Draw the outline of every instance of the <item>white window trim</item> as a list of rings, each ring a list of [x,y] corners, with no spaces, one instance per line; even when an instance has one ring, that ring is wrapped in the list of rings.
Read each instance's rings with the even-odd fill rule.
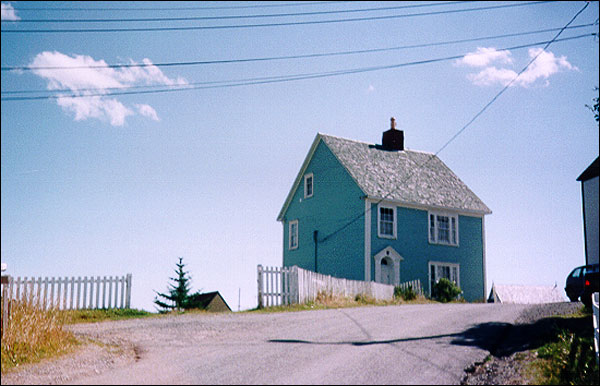
[[[313,173],[309,173],[304,176],[304,198],[309,198],[313,196],[314,194],[314,178]],[[307,194],[307,182],[309,178],[312,180],[312,190],[310,195]]]
[[[427,230],[428,238],[430,244],[437,244],[442,245],[453,246],[458,247],[460,238],[459,235],[459,215],[455,213],[442,212],[438,211],[428,211],[428,226]],[[452,220],[454,217],[456,226],[455,233],[455,243],[442,241],[438,240],[438,235],[437,216],[443,216],[449,218],[449,226],[450,238],[452,234]],[[432,214],[435,218],[434,225],[434,235],[431,234],[431,218]]]
[[[299,235],[298,220],[293,220],[289,222],[288,227],[288,246],[289,250],[294,250],[298,248],[299,242],[298,237]],[[295,235],[296,245],[292,245],[292,225],[295,224],[296,226],[296,233]]]
[[[385,204],[380,203],[377,207],[377,233],[379,238],[396,239],[397,237],[397,209],[395,205]],[[381,223],[381,208],[392,209],[393,213],[393,235],[382,234],[380,225]]]
[[[429,291],[430,295],[432,293],[431,282],[431,267],[432,265],[439,266],[448,266],[452,271],[452,268],[456,268],[457,271],[456,284],[460,289],[460,264],[456,263],[452,263],[436,261],[429,261],[428,266],[428,273]],[[436,270],[437,272],[437,267]]]

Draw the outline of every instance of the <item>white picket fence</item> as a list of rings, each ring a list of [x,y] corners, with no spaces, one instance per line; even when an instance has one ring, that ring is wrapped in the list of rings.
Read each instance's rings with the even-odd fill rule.
[[[410,287],[417,295],[422,295],[423,293],[420,280],[419,279],[415,279],[415,280],[410,281],[399,284],[398,287],[405,291]]]
[[[354,298],[358,293],[380,300],[391,300],[394,296],[394,286],[379,283],[344,279],[321,274],[302,269],[296,266],[290,267],[264,267],[259,264],[257,269],[258,293],[258,308],[303,303],[315,300],[319,292],[325,292],[334,296]],[[415,292],[422,294],[420,280],[414,280],[400,285],[407,288],[410,284]]]
[[[130,308],[132,277],[131,273],[124,276],[84,277],[23,277],[25,278],[8,276],[2,283],[2,299],[3,319],[9,307],[8,303],[11,299],[31,301],[44,309],[53,308],[64,310],[73,309],[97,309]]]
[[[257,268],[258,274],[258,308],[297,303],[297,273],[293,272],[293,268],[283,267],[264,267],[259,264]],[[295,282],[292,286],[290,282],[295,278]],[[292,288],[294,291],[292,294]]]

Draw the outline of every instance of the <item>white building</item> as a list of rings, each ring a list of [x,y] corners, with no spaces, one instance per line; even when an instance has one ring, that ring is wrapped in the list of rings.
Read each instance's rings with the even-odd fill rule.
[[[599,239],[598,235],[599,231],[599,158],[596,158],[588,167],[576,180],[581,181],[582,191],[582,202],[585,248],[586,264],[599,264]]]

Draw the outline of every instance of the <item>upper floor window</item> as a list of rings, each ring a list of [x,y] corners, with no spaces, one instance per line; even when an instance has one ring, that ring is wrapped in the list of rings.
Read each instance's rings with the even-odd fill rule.
[[[311,173],[304,176],[304,198],[308,198],[313,196],[313,174]]]
[[[298,220],[294,220],[289,222],[289,248],[290,250],[298,248]]]
[[[378,205],[378,236],[382,238],[396,238],[396,210],[395,206]]]
[[[458,215],[453,215],[429,212],[429,242],[437,244],[458,245]]]

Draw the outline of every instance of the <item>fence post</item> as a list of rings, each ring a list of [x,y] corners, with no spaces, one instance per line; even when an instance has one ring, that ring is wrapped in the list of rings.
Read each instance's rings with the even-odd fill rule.
[[[93,305],[94,289],[94,277],[92,276],[90,276],[90,285],[89,300],[87,305],[84,305],[84,308],[91,309],[93,309]]]
[[[130,307],[131,290],[132,282],[132,274],[127,274],[127,285],[126,304],[126,308],[129,309]]]
[[[2,318],[0,324],[0,338],[3,338],[4,327],[7,326],[10,321],[9,316],[10,299],[12,294],[9,291],[9,289],[12,289],[12,277],[1,275],[2,295],[2,306],[1,304],[2,312]]]
[[[258,307],[259,309],[263,308],[262,293],[262,265],[258,265],[257,270],[257,274],[258,294]]]

